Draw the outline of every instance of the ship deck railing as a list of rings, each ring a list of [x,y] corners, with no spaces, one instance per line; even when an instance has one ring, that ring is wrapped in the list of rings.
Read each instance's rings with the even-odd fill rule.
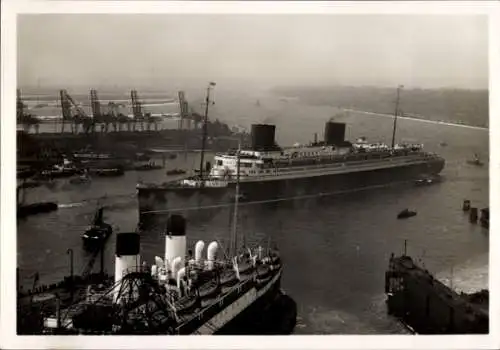
[[[267,172],[254,175],[240,175],[240,181],[243,182],[247,181],[264,180],[281,176],[294,175],[300,175],[306,172],[312,176],[315,172],[323,172],[326,170],[330,170],[334,171],[339,169],[356,167],[361,168],[369,168],[381,164],[386,164],[390,163],[395,164],[392,166],[398,166],[402,164],[409,164],[417,162],[426,162],[427,160],[435,157],[434,155],[426,154],[415,154],[417,155],[412,155],[400,157],[383,157],[366,160],[337,162],[338,163],[317,164],[306,166],[301,166],[282,168],[266,169]]]
[[[206,306],[197,312],[190,314],[178,316],[180,322],[178,328],[198,317],[199,318],[203,317],[203,313],[209,313],[213,309],[219,309],[224,304],[226,299],[232,297],[235,293],[240,294],[242,289],[243,290],[250,287],[254,282],[254,278],[250,278],[239,282],[233,286],[226,292],[216,298],[214,302]]]

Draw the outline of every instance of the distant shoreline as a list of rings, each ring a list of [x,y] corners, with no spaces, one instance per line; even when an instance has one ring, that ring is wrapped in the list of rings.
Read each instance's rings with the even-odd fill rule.
[[[417,121],[427,123],[442,125],[460,127],[485,131],[489,131],[488,127],[470,125],[466,124],[462,124],[457,122],[453,123],[448,121],[441,121],[426,119],[423,117],[398,116],[398,119],[401,119]],[[349,109],[341,108],[342,111],[359,113],[369,115],[379,116],[391,118],[394,118],[394,115],[381,113],[372,112],[353,109]]]

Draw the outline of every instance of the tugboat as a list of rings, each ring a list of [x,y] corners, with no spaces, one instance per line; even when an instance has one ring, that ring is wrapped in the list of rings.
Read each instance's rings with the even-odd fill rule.
[[[112,233],[112,227],[108,224],[103,221],[103,207],[100,207],[96,212],[93,221],[91,225],[85,232],[82,236],[84,243],[85,248],[91,248],[102,242],[108,238]]]
[[[78,173],[78,169],[73,165],[73,163],[66,159],[65,158],[62,165],[54,165],[50,170],[46,170],[42,171],[40,176],[43,178],[48,178],[50,179],[55,178],[59,178],[70,177]]]

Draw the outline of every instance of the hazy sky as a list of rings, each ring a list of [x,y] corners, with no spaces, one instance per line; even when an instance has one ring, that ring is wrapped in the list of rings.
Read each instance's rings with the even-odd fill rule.
[[[171,84],[195,83],[213,80],[222,85],[245,81],[263,86],[284,85],[332,85],[337,84],[394,86],[401,83],[407,86],[430,87],[488,88],[488,25],[486,16],[430,15],[156,15],[91,15],[20,15],[18,22],[18,77],[20,85],[78,85],[98,86],[103,84],[160,86]]]

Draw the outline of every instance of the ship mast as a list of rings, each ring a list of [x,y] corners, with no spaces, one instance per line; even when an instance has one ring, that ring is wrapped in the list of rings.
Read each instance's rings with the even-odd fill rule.
[[[203,178],[204,156],[207,133],[208,114],[208,110],[210,99],[210,89],[217,84],[214,83],[216,82],[210,82],[207,88],[207,91],[205,105],[205,111],[203,123],[202,140],[202,147],[201,151],[200,168],[199,170],[200,174],[200,178]]]
[[[240,161],[241,143],[241,139],[238,144],[237,157],[236,183],[235,192],[235,201],[233,215],[233,223],[232,236],[233,250],[235,257],[237,254],[237,229],[238,207],[239,203],[240,181]]]
[[[394,149],[395,143],[395,137],[397,121],[398,111],[399,113],[399,108],[400,90],[404,87],[403,85],[399,85],[397,88],[397,96],[395,110],[394,118],[393,129],[392,139],[391,148]]]

